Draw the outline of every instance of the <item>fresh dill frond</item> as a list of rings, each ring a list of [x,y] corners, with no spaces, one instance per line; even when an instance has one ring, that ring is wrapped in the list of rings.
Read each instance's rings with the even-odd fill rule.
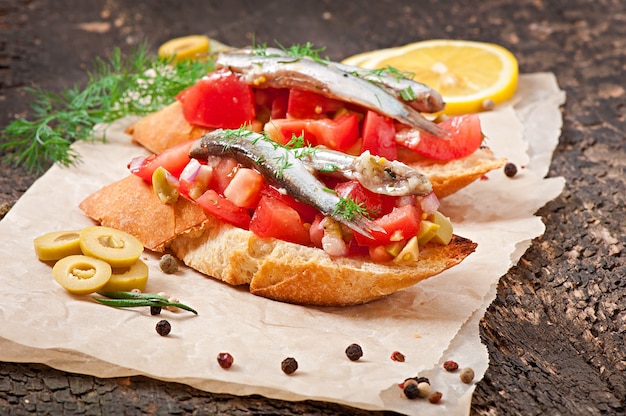
[[[339,196],[339,201],[335,207],[332,215],[338,215],[343,217],[349,221],[353,220],[356,216],[364,216],[370,219],[371,215],[363,202],[358,202],[353,199]]]
[[[281,45],[277,42],[278,46],[289,56],[296,58],[302,58],[306,57],[320,63],[328,63],[329,59],[327,56],[322,58],[321,53],[325,51],[325,47],[318,48],[314,48],[313,44],[310,42],[303,44],[295,44],[287,48]]]
[[[83,87],[76,85],[59,93],[54,93],[38,88],[32,88],[25,90],[33,96],[31,119],[21,118],[12,121],[0,134],[0,152],[5,153],[1,162],[21,166],[32,172],[39,172],[50,163],[58,163],[67,167],[74,164],[81,158],[70,146],[75,141],[96,141],[93,128],[96,124],[107,123],[127,115],[143,115],[156,111],[172,102],[180,91],[193,84],[212,69],[214,62],[186,60],[178,62],[150,55],[147,44],[141,44],[124,57],[118,47],[113,51],[108,61],[96,59],[92,71],[87,73],[88,79]]]
[[[279,157],[274,159],[277,163],[277,168],[276,175],[278,178],[282,178],[285,170],[288,169],[293,166],[290,160],[289,155],[289,150],[285,149],[285,153]]]

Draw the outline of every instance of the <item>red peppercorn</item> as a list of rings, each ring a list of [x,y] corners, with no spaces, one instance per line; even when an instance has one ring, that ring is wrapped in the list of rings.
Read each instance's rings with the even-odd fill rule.
[[[220,366],[224,369],[228,369],[233,365],[234,361],[234,360],[233,356],[229,353],[225,352],[222,352],[217,355],[217,361]]]
[[[405,361],[405,355],[398,351],[394,351],[391,355],[391,359],[394,361],[403,362]]]
[[[430,403],[436,404],[440,402],[442,397],[442,393],[438,391],[434,391],[436,392],[431,393],[428,399]]]
[[[451,372],[455,371],[459,368],[458,363],[454,362],[456,361],[448,360],[443,363],[443,368],[447,371]]]

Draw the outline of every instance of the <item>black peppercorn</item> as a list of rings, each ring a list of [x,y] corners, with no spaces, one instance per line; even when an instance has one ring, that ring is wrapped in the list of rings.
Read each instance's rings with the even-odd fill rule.
[[[171,327],[170,323],[166,320],[160,320],[156,325],[156,330],[158,334],[162,336],[166,336],[170,333],[171,329]]]
[[[363,355],[363,352],[361,347],[357,344],[351,344],[346,348],[345,352],[348,358],[352,361],[356,361],[360,359]]]
[[[422,383],[422,382],[430,384],[430,382],[428,378],[426,377],[418,377],[415,379],[417,383]]]
[[[290,374],[294,373],[297,369],[298,368],[298,364],[296,360],[292,357],[289,357],[284,359],[281,363],[281,368],[284,373],[289,375]]]
[[[419,392],[418,387],[416,383],[406,383],[403,390],[405,396],[409,399],[414,400],[412,399],[417,399],[419,396]]]
[[[153,315],[158,315],[160,314],[162,309],[161,306],[151,306],[150,309],[150,314]]]
[[[508,162],[510,163],[506,163],[504,167],[504,172],[507,177],[514,177],[517,173],[517,167],[514,163]]]

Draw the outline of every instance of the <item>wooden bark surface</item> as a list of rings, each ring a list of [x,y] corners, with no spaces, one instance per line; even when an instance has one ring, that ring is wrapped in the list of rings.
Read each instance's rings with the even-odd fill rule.
[[[473,395],[472,413],[477,415],[512,414],[589,415],[626,414],[626,274],[624,246],[626,231],[626,141],[624,75],[626,67],[626,3],[619,0],[536,1],[388,1],[348,2],[326,1],[161,1],[0,0],[0,129],[15,117],[29,114],[30,97],[23,89],[34,86],[53,91],[85,82],[85,72],[97,57],[107,56],[115,45],[125,50],[143,39],[156,46],[173,37],[199,32],[231,45],[280,41],[284,44],[312,42],[335,60],[363,51],[432,38],[458,38],[497,42],[514,51],[520,62],[520,73],[554,72],[561,88],[566,91],[563,132],[548,176],[565,176],[567,182],[564,193],[539,211],[546,225],[546,233],[535,241],[516,267],[501,278],[496,297],[480,325],[481,336],[489,352],[490,366]],[[283,414],[364,414],[368,413],[329,403],[311,402],[294,403],[255,397],[243,397],[203,392],[181,385],[137,377],[109,379],[66,373],[38,364],[0,363],[0,414]],[[38,176],[17,168],[0,165],[0,218],[4,216]]]

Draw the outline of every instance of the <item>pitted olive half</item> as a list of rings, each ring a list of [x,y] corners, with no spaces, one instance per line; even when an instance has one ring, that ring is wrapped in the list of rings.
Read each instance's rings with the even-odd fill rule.
[[[83,255],[71,255],[61,259],[54,264],[52,272],[54,278],[63,288],[72,293],[82,295],[92,293],[101,290],[107,283],[111,276],[111,267],[106,261]]]
[[[108,227],[100,226],[93,226],[82,229],[80,233],[80,246],[83,254],[101,259],[108,263],[114,268],[130,267],[136,262],[142,253],[144,248],[142,244],[137,238],[130,234],[123,231]]]
[[[148,280],[149,268],[142,260],[137,260],[136,263],[129,267],[125,268],[113,268],[111,277],[107,283],[102,289],[103,292],[132,291],[134,288],[144,292]]]
[[[80,246],[80,230],[70,230],[68,231],[56,231],[47,233],[34,239],[34,246],[35,252],[38,258],[43,261],[55,261],[70,255],[82,254]]]

